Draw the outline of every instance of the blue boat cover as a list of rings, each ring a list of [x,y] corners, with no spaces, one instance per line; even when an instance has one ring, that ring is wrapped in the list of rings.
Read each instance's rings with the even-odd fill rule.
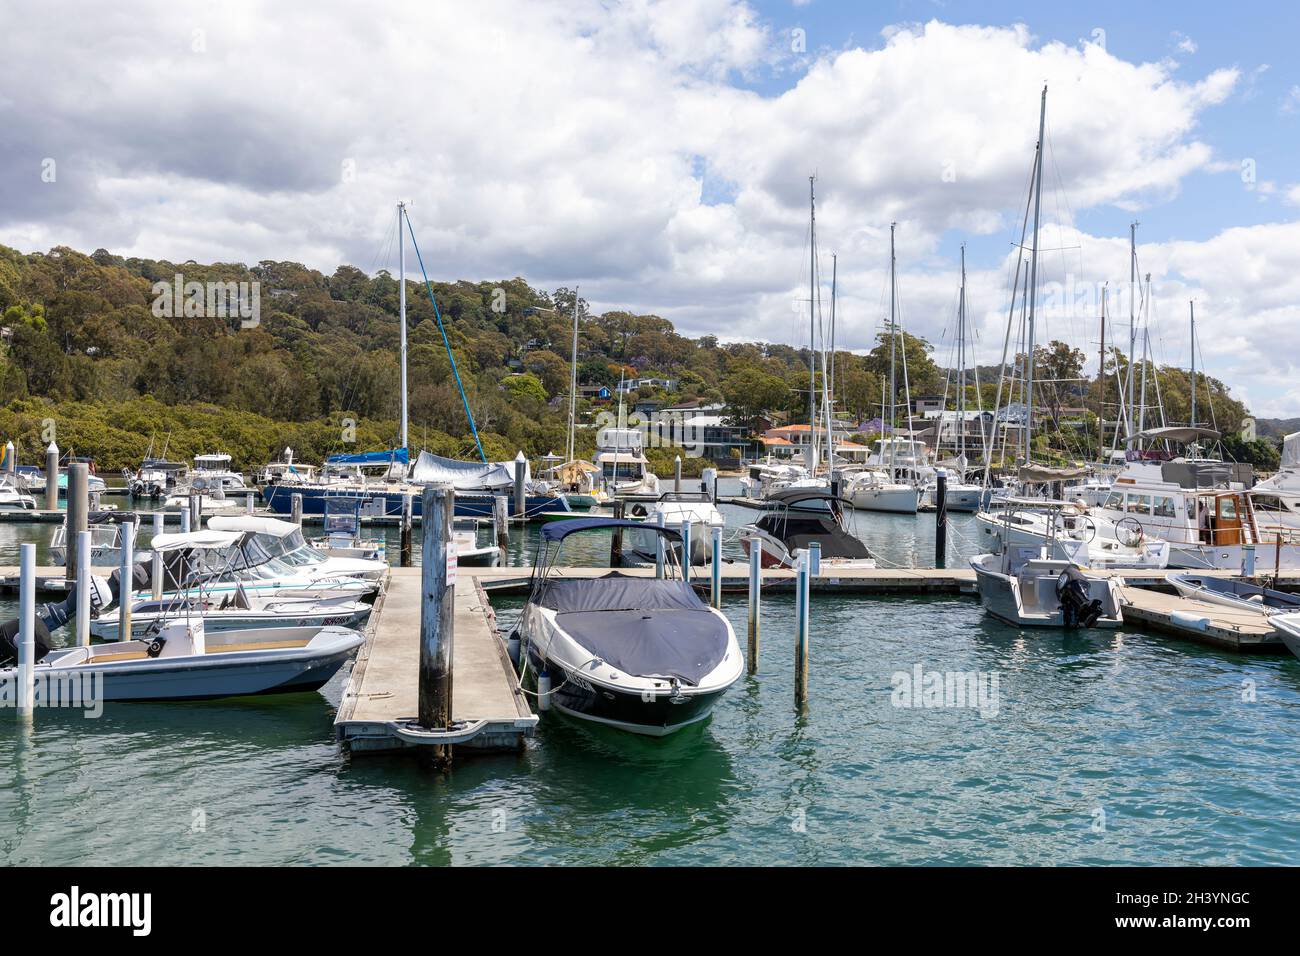
[[[331,455],[326,460],[326,464],[349,464],[372,465],[385,464],[395,461],[405,464],[409,464],[409,451],[405,448],[377,452]]]

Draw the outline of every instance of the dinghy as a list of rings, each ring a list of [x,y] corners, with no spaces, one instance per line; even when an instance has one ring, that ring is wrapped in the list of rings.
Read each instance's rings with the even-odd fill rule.
[[[1300,612],[1273,615],[1269,621],[1288,649],[1295,656],[1300,659]]]
[[[706,605],[696,594],[672,546],[681,542],[677,530],[653,528],[663,538],[665,578],[630,576],[614,571],[597,579],[560,577],[556,562],[566,539],[577,533],[647,528],[637,521],[587,518],[547,524],[541,530],[542,543],[532,573],[532,592],[518,624],[521,661],[538,676],[540,707],[552,706],[571,716],[640,734],[663,737],[708,717],[718,700],[741,676],[744,661],[732,627],[722,613]]]
[[[49,651],[32,667],[37,680],[64,686],[92,675],[99,681],[98,698],[105,701],[156,701],[201,700],[262,694],[313,691],[324,685],[365,641],[359,632],[339,627],[231,631],[208,638],[201,616],[173,620],[148,639],[93,646],[61,648]],[[0,681],[17,681],[16,668],[0,669]]]
[[[1181,596],[1193,599],[1226,606],[1262,612],[1271,615],[1300,612],[1300,595],[1263,587],[1244,581],[1200,576],[1193,573],[1169,574],[1165,580],[1177,590]]]

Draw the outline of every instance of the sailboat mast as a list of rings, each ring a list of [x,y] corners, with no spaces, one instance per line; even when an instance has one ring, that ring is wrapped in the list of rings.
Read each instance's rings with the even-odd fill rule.
[[[891,222],[890,231],[890,317],[889,321],[890,335],[890,430],[889,434],[890,464],[890,481],[896,481],[895,457],[896,453],[896,423],[897,401],[896,373],[896,279],[895,234],[896,223]]]
[[[964,459],[965,393],[966,380],[965,353],[965,312],[966,292],[965,243],[961,244],[961,284],[959,298],[958,327],[958,388],[957,401],[958,423],[958,457]]]
[[[408,406],[407,353],[406,291],[405,280],[405,260],[403,230],[405,211],[405,203],[400,201],[397,205],[398,218],[399,260],[399,313],[400,347],[400,446],[404,449],[408,447]]]
[[[1105,363],[1106,307],[1108,295],[1108,284],[1104,284],[1103,289],[1103,296],[1101,304],[1099,362],[1098,379],[1099,394],[1098,403],[1098,459],[1103,460],[1105,400],[1106,395],[1104,367]]]
[[[815,280],[816,245],[815,234],[815,207],[814,176],[809,176],[810,206],[810,222],[809,245],[810,258],[809,269],[809,294],[810,316],[809,361],[810,371],[808,423],[809,429],[806,462],[810,474],[817,466],[817,453],[815,443],[815,423],[816,339],[815,331],[816,309]]]
[[[1035,191],[1033,225],[1033,237],[1029,283],[1029,302],[1028,306],[1026,394],[1027,404],[1026,435],[1026,463],[1028,463],[1032,444],[1033,415],[1034,411],[1034,329],[1036,298],[1042,174],[1045,130],[1045,114],[1047,87],[1043,87],[1040,108],[1040,123],[1035,165]]]
[[[1192,428],[1198,427],[1196,421],[1197,417],[1196,404],[1197,389],[1196,374],[1196,343],[1195,328],[1194,301],[1189,300],[1190,329],[1191,333],[1191,417],[1190,424]]]
[[[1135,299],[1134,288],[1136,277],[1136,260],[1135,231],[1138,224],[1135,220],[1130,226],[1130,346],[1128,358],[1129,362],[1127,389],[1127,399],[1128,413],[1126,417],[1126,429],[1127,437],[1131,438],[1133,434],[1134,384],[1133,364],[1136,354]]]
[[[1145,417],[1147,389],[1147,370],[1149,353],[1150,283],[1150,272],[1145,275],[1144,308],[1144,327],[1141,378],[1138,412],[1138,433],[1141,434],[1145,429]]]
[[[837,289],[837,254],[832,255],[832,281],[831,300],[830,333],[829,383],[828,390],[831,400],[835,400],[835,355],[836,311]]]
[[[578,334],[578,286],[574,286],[573,329],[571,360],[571,382],[566,453],[566,462],[574,461],[575,455],[576,400],[577,380]]]
[[[833,432],[834,328],[836,303],[837,255],[832,255],[832,278],[830,328],[831,328],[829,352],[823,348],[823,371],[822,398],[826,429],[826,457],[828,469],[833,470],[835,450]]]

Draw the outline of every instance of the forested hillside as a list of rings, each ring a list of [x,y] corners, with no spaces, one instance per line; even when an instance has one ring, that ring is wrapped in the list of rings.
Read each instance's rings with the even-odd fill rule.
[[[221,448],[235,456],[236,467],[253,469],[290,444],[308,462],[332,452],[383,448],[396,440],[399,386],[398,282],[383,270],[373,277],[347,264],[326,275],[294,262],[196,264],[119,257],[99,249],[90,256],[65,247],[29,256],[0,245],[0,304],[7,347],[0,370],[0,434],[18,442],[23,460],[38,461],[50,422],[62,450],[95,457],[104,471],[138,463],[153,438],[175,459]],[[509,459],[520,447],[532,456],[564,448],[574,293],[564,288],[547,293],[515,278],[496,282],[434,282],[432,286],[488,456]],[[621,377],[669,377],[678,383],[672,395],[645,389],[633,398],[724,401],[738,422],[775,412],[806,419],[808,351],[774,343],[720,343],[715,337],[685,338],[664,318],[618,311],[592,314],[580,300],[579,383],[615,385]],[[431,302],[422,282],[408,281],[411,443],[444,454],[472,458],[474,447]],[[230,319],[156,315],[154,283],[172,283],[178,273],[185,282],[258,282],[261,315],[255,328]],[[836,355],[837,409],[857,422],[878,415],[889,350],[880,343],[870,355]],[[907,335],[907,372],[912,394],[955,395],[927,342]],[[1162,369],[1163,396],[1172,421],[1186,415],[1187,376],[1178,369]],[[1083,355],[1052,342],[1040,355],[1049,378],[1070,379]],[[1215,414],[1224,429],[1238,428],[1244,409],[1212,378]],[[1096,399],[1095,385],[1088,395],[1043,391],[1056,427],[1063,408]],[[997,383],[984,376],[980,399],[992,408]],[[579,438],[579,452],[590,452],[592,435]],[[579,417],[589,420],[593,409],[582,401]]]

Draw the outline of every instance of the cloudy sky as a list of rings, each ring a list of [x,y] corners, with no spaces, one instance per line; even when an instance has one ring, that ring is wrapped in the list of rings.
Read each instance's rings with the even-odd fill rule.
[[[806,344],[808,176],[816,174],[819,250],[828,287],[831,253],[838,254],[840,344],[868,348],[886,312],[889,222],[897,222],[898,285],[904,326],[936,343],[946,361],[954,332],[960,246],[967,245],[969,307],[981,361],[1000,356],[1044,83],[1048,89],[1040,267],[1041,337],[1066,339],[1095,357],[1102,288],[1127,340],[1130,222],[1137,221],[1139,271],[1151,273],[1150,338],[1158,362],[1188,364],[1188,300],[1195,300],[1203,360],[1261,415],[1300,416],[1300,74],[1292,50],[1300,19],[1292,4],[1170,5],[1161,13],[1131,2],[1080,5],[941,2],[548,2],[481,0],[473,3],[3,2],[0,18],[0,243],[35,252],[59,245],[184,261],[294,259],[330,273],[340,263],[392,269],[393,202],[404,198],[433,277],[489,279],[519,275],[544,288],[577,284],[596,309],[625,308],[667,315],[686,333]]]

